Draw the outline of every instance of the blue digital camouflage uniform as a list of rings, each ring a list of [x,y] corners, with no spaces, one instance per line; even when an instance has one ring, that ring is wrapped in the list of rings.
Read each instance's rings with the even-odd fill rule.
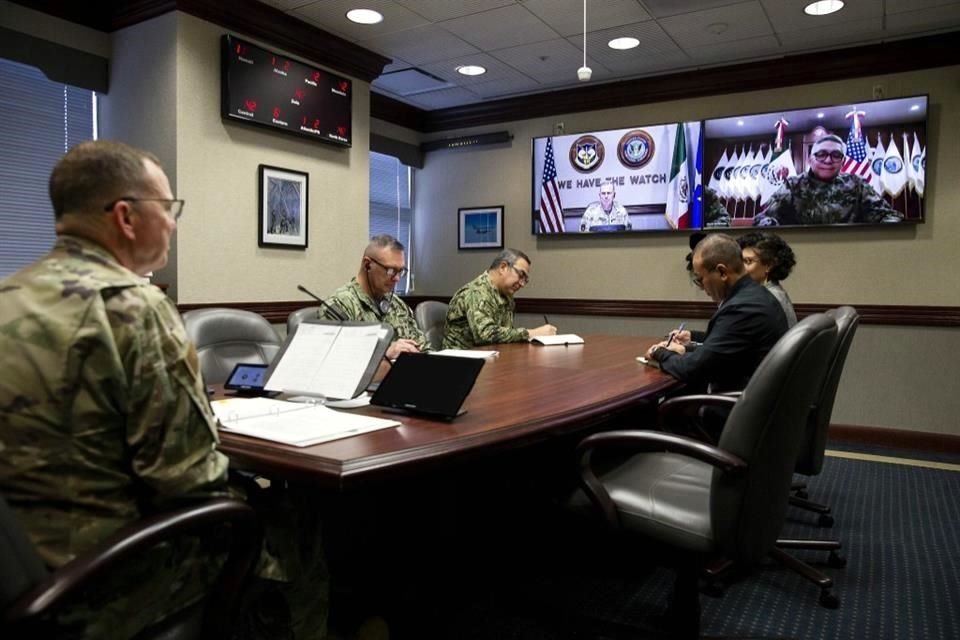
[[[446,321],[446,327],[443,348],[470,349],[477,346],[501,343],[520,342],[530,338],[527,329],[513,327],[515,303],[513,299],[502,295],[490,279],[489,272],[485,271],[476,278],[459,289],[450,300]]]
[[[144,514],[190,498],[231,495],[227,485],[227,459],[215,450],[218,442],[215,423],[198,370],[197,353],[187,338],[177,310],[164,293],[118,263],[108,252],[86,240],[62,235],[48,256],[0,282],[0,488],[48,566],[58,567]],[[197,598],[189,586],[208,578],[213,568],[189,562],[189,549],[166,548],[138,567],[129,567],[131,586],[122,602],[90,602],[90,607],[101,612],[85,637],[122,637]]]
[[[390,304],[385,314],[381,313],[377,304],[362,288],[355,276],[349,283],[336,290],[326,303],[343,312],[350,320],[366,322],[385,323],[393,327],[395,332],[394,339],[412,339],[421,351],[431,350],[429,344],[423,332],[417,324],[413,313],[407,304],[397,295],[390,296]],[[330,311],[324,307],[323,312],[328,319],[335,320]]]
[[[856,175],[840,173],[831,181],[822,181],[808,172],[803,175],[790,177],[771,197],[766,207],[753,221],[756,226],[856,223],[900,222],[904,217],[889,205],[871,186]]]

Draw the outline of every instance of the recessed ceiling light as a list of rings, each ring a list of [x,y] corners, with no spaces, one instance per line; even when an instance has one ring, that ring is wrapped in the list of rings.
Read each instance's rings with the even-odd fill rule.
[[[841,0],[819,0],[809,4],[804,8],[804,12],[808,15],[815,16],[822,16],[831,14],[841,10],[844,6],[844,2]]]
[[[639,46],[640,42],[637,38],[631,37],[620,37],[612,39],[608,43],[609,47],[616,50],[627,50]]]
[[[471,76],[477,76],[486,73],[486,68],[482,66],[478,65],[463,65],[456,67],[456,71],[462,75]]]
[[[818,113],[817,114],[817,118],[820,119],[824,118],[825,116],[824,112],[820,112]]]
[[[738,120],[737,122],[737,126],[744,126],[744,121],[742,120]]]
[[[377,24],[383,20],[383,15],[375,10],[367,9],[352,9],[346,13],[347,19],[355,23],[362,24]]]
[[[910,111],[918,111],[920,108],[920,106],[918,105],[913,105],[910,107]]]

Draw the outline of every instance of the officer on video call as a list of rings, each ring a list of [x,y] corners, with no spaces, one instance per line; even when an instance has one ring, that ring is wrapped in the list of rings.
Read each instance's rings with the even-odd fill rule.
[[[588,205],[581,220],[580,227],[580,232],[590,232],[594,226],[623,225],[625,230],[632,229],[628,214],[625,208],[615,200],[616,195],[614,182],[610,179],[605,179],[601,186],[599,193],[599,200]]]

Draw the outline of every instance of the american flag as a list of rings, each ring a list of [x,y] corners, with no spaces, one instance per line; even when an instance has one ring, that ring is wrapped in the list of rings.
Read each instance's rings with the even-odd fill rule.
[[[564,232],[563,215],[563,209],[556,179],[557,175],[553,149],[552,138],[547,139],[546,149],[540,196],[540,209],[539,218],[542,232],[559,233]]]
[[[853,118],[846,142],[846,157],[841,168],[841,172],[857,175],[870,184],[873,176],[871,169],[872,154],[868,150],[867,143],[860,126],[859,117],[863,112],[854,111],[847,115]]]

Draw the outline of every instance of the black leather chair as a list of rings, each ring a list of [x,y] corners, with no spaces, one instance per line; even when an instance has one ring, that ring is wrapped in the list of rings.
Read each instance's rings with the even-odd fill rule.
[[[748,567],[756,563],[775,550],[777,537],[783,527],[795,461],[801,448],[808,411],[826,371],[837,340],[836,322],[821,313],[804,319],[787,332],[765,358],[739,398],[705,395],[674,398],[661,405],[663,413],[696,412],[702,405],[734,403],[717,446],[674,434],[646,430],[605,432],[592,435],[578,445],[580,481],[584,491],[612,529],[647,540],[659,552],[656,558],[670,559],[678,573],[668,614],[679,634],[691,638],[699,635],[699,576],[706,563],[718,555]],[[596,450],[640,452],[599,473],[592,462]]]
[[[218,531],[230,525],[229,546],[226,558],[217,580],[199,603],[139,633],[136,638],[189,639],[226,637],[236,615],[239,596],[260,552],[262,532],[257,513],[246,503],[226,498],[212,499],[152,516],[131,525],[56,570],[48,571],[6,500],[0,495],[0,595],[3,637],[8,640],[56,637],[48,619],[88,588],[108,578],[112,571],[137,560],[148,548],[182,536]],[[210,554],[219,553],[224,549],[213,549]]]
[[[796,464],[795,472],[805,476],[818,475],[822,470],[830,420],[843,368],[859,323],[859,315],[853,307],[844,306],[826,311],[826,315],[834,319],[838,327],[838,343],[818,397],[811,408],[808,425],[808,436]],[[791,487],[795,492],[790,499],[790,504],[819,514],[818,523],[822,526],[828,527],[833,525],[834,520],[829,506],[810,501],[805,491],[805,483],[797,482]]]
[[[432,349],[437,350],[441,348],[445,332],[445,324],[448,308],[448,304],[437,301],[425,301],[418,304],[415,310],[415,318],[419,327],[424,333]]]
[[[321,318],[322,306],[310,306],[295,311],[289,314],[286,325],[288,337],[300,323],[309,318],[314,319]]]
[[[203,376],[207,385],[224,383],[237,363],[269,364],[281,348],[281,340],[271,324],[259,314],[243,310],[227,308],[206,308],[186,312],[183,317],[188,336],[196,346]]]

